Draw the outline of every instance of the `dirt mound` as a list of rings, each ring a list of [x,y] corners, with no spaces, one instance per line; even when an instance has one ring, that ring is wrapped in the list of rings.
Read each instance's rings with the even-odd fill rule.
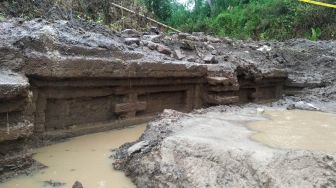
[[[252,120],[263,120],[262,116],[257,116],[256,105],[242,108],[232,107],[218,107],[188,114],[181,113],[174,111],[166,111],[155,121],[150,123],[144,135],[134,144],[123,145],[114,155],[117,160],[113,167],[124,171],[138,187],[332,187],[336,186],[335,181],[336,156],[332,154],[295,150],[287,150],[273,149],[250,140],[250,136],[253,132],[246,128],[245,123]]]

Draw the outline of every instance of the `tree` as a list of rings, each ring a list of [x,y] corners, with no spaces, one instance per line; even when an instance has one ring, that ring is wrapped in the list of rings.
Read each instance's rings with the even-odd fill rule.
[[[143,0],[144,3],[148,11],[152,13],[161,20],[164,21],[171,17],[172,11],[172,1],[170,0]]]

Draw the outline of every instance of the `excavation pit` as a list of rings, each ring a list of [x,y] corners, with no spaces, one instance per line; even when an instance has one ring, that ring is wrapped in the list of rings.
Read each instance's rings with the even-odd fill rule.
[[[83,26],[66,21],[57,21],[51,22],[41,19],[26,21],[14,19],[0,22],[0,182],[19,174],[30,173],[30,168],[36,166],[30,149],[59,142],[72,137],[122,128],[154,120],[150,124],[157,128],[154,132],[151,128],[146,131],[136,148],[136,152],[125,152],[128,146],[122,146],[117,155],[119,157],[114,166],[124,171],[139,187],[177,186],[194,187],[218,186],[217,182],[234,186],[256,187],[266,185],[281,185],[276,177],[280,177],[286,170],[279,167],[296,158],[303,157],[302,164],[309,163],[317,165],[307,169],[316,172],[313,177],[317,177],[326,170],[314,168],[321,164],[332,169],[334,162],[333,156],[315,151],[308,151],[285,153],[286,147],[275,149],[251,140],[247,135],[252,136],[252,131],[238,123],[264,119],[254,113],[247,114],[243,111],[236,113],[227,113],[227,109],[241,107],[248,111],[247,103],[270,103],[280,99],[274,106],[286,107],[299,101],[316,102],[325,106],[333,106],[329,101],[335,101],[334,56],[335,43],[331,41],[314,42],[303,40],[295,40],[282,43],[237,41],[225,38],[215,38],[210,36],[179,33],[168,35],[163,34],[139,33],[136,44],[125,43],[130,36],[111,33],[108,29]],[[335,185],[331,181],[320,178],[316,185]],[[210,62],[205,57],[216,49],[214,60]],[[179,125],[190,126],[180,135]],[[302,181],[300,187],[313,180],[303,174],[307,181]],[[231,146],[230,150],[215,151],[223,146]],[[124,155],[130,155],[139,161],[129,161]],[[175,132],[179,135],[177,139],[169,134]],[[196,118],[185,122],[181,120],[189,117]],[[181,168],[175,169],[174,162],[179,163]],[[164,151],[158,150],[158,144],[162,144]],[[152,175],[153,169],[147,169],[148,165],[153,167],[156,174]],[[257,50],[266,46],[269,51]],[[166,172],[173,175],[165,178]],[[211,145],[220,141],[221,145]],[[213,176],[203,178],[204,174]],[[234,167],[224,166],[231,163]],[[257,134],[269,134],[262,131]],[[274,155],[278,160],[271,160]],[[254,157],[263,159],[256,161]],[[311,161],[312,156],[317,160]],[[297,172],[293,177],[301,174]],[[199,171],[198,175],[193,173]]]
[[[27,175],[19,176],[11,180],[0,185],[1,188],[16,188],[29,187],[33,188],[71,187],[75,181],[79,181],[86,187],[95,187],[97,188],[112,187],[132,188],[136,186],[121,172],[113,170],[111,164],[114,161],[109,157],[111,154],[111,149],[115,149],[126,142],[131,142],[136,140],[143,132],[146,126],[145,124],[143,125],[138,125],[134,127],[121,130],[117,130],[77,137],[62,143],[57,144],[36,149],[33,153],[36,153],[33,158],[37,161],[47,166],[47,168],[41,170],[31,175]],[[52,183],[59,186],[51,186]]]

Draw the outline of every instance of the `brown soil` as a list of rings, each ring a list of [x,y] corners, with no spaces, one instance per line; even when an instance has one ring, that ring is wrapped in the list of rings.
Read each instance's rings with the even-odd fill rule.
[[[5,162],[14,153],[19,153],[17,160],[31,161],[31,157],[26,154],[27,148],[78,135],[123,127],[148,121],[167,108],[185,112],[189,112],[195,109],[217,105],[227,105],[270,101],[281,98],[284,94],[293,96],[276,104],[286,105],[305,99],[310,101],[329,102],[335,99],[335,42],[331,41],[314,42],[303,40],[296,40],[283,43],[252,42],[236,41],[225,38],[216,38],[199,33],[190,34],[182,33],[170,35],[136,31],[129,29],[117,34],[110,33],[106,28],[92,24],[66,21],[48,21],[41,19],[26,21],[17,18],[0,22],[0,164]],[[18,150],[11,149],[8,143],[13,143]],[[0,169],[0,176],[9,170]],[[24,167],[31,166],[32,162],[28,162]]]

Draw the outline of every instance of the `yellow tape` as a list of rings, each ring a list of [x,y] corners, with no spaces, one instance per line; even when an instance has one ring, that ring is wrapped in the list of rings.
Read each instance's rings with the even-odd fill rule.
[[[312,0],[298,0],[302,2],[303,2],[317,5],[326,7],[335,8],[336,8],[336,5],[332,4],[325,3]]]

